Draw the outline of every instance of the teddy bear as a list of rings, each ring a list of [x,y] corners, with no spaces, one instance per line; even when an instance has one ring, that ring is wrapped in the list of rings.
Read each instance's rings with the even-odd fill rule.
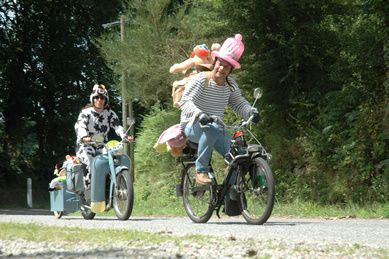
[[[63,162],[58,162],[55,166],[53,175],[58,176],[52,180],[49,185],[49,191],[53,191],[62,189],[62,183],[66,182],[66,173],[67,175],[66,164],[68,163],[72,163],[76,164],[80,163],[80,162],[76,156],[65,155],[65,161]]]
[[[164,131],[160,136],[156,144],[155,142],[154,148],[157,152],[161,153],[166,152],[170,152],[173,157],[178,157],[182,155],[182,151],[186,146],[186,138],[184,134],[180,124],[177,124],[172,126],[165,130]]]
[[[62,189],[62,185],[61,183],[66,181],[66,168],[64,168],[60,166],[57,164],[55,167],[54,173],[53,174],[57,176],[57,177],[52,180],[49,185],[49,191],[53,191],[57,190]]]
[[[202,44],[195,46],[189,58],[181,63],[177,63],[171,66],[169,72],[172,74],[182,73],[184,76],[184,78],[173,82],[172,94],[173,102],[173,107],[179,108],[179,103],[182,97],[186,85],[193,76],[200,72],[205,71],[211,71],[213,64],[213,60],[211,56],[211,52],[206,44]],[[214,43],[211,48],[212,51],[220,49],[220,44]]]

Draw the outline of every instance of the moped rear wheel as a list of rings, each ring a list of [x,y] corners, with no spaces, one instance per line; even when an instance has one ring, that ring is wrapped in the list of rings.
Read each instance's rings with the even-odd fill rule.
[[[183,202],[185,210],[187,214],[192,221],[196,223],[205,223],[209,220],[212,215],[213,211],[215,207],[212,203],[212,197],[213,199],[212,190],[212,185],[200,185],[196,183],[195,176],[196,171],[195,166],[191,166],[186,170],[183,182]]]
[[[123,170],[117,174],[116,179],[116,185],[114,188],[113,205],[117,218],[121,220],[127,220],[130,216],[132,212],[134,199],[133,184],[131,176],[128,170]]]
[[[264,159],[258,157],[253,160],[251,165],[248,168],[246,172],[240,172],[237,178],[237,182],[239,197],[241,211],[243,216],[248,223],[260,225],[265,223],[271,215],[273,209],[275,196],[275,183],[273,175],[269,165]]]

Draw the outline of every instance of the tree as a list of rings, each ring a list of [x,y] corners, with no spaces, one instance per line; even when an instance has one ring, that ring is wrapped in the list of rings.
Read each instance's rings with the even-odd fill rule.
[[[279,193],[295,193],[291,190],[295,185],[299,190],[301,197],[327,202],[364,202],[372,200],[387,201],[387,195],[380,191],[388,188],[388,179],[384,177],[383,161],[388,157],[389,147],[384,135],[385,127],[382,121],[387,104],[387,65],[385,57],[387,51],[388,33],[387,28],[388,6],[382,1],[303,1],[247,1],[225,0],[222,5],[230,17],[229,26],[230,30],[241,30],[246,37],[246,52],[251,53],[243,58],[250,64],[245,79],[247,83],[264,86],[263,107],[264,135],[273,153],[273,168],[283,173],[279,175],[279,183],[289,189],[278,188]],[[298,174],[284,174],[291,171]]]
[[[216,37],[213,33],[216,22],[211,14],[214,12],[214,3],[210,1],[197,1],[149,0],[145,1],[136,0],[128,2],[128,9],[125,15],[126,22],[124,45],[119,41],[117,30],[100,38],[101,50],[113,70],[118,76],[127,71],[129,77],[129,81],[127,96],[133,99],[138,99],[149,108],[157,102],[164,104],[171,103],[171,85],[173,78],[168,72],[171,65],[186,59],[195,45],[202,43],[210,44]]]
[[[56,161],[64,158],[65,154],[74,153],[74,141],[75,137],[73,126],[79,111],[82,106],[89,101],[89,94],[94,83],[99,82],[109,85],[112,81],[112,74],[105,64],[92,40],[104,30],[100,25],[118,14],[121,8],[120,1],[90,1],[72,2],[35,0],[31,1],[7,1],[3,0],[0,11],[0,34],[8,37],[1,37],[1,52],[0,57],[2,66],[0,77],[3,93],[0,98],[1,111],[4,115],[4,130],[1,141],[4,166],[1,169],[0,176],[21,174],[47,180],[51,175],[52,168]],[[1,183],[10,183],[7,179]]]

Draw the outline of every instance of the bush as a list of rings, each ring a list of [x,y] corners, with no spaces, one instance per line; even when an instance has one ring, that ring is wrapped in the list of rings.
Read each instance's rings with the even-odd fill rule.
[[[179,111],[175,110],[163,110],[157,105],[152,108],[151,113],[145,116],[140,127],[140,132],[136,140],[135,157],[135,206],[146,214],[158,211],[162,211],[163,207],[178,206],[173,205],[179,200],[175,197],[175,186],[179,181],[179,168],[174,158],[168,153],[158,154],[153,147],[162,132],[169,127],[175,124],[179,123]]]

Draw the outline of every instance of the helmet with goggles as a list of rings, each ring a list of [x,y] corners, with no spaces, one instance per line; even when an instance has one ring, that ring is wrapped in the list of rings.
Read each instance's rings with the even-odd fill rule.
[[[105,106],[109,105],[108,104],[109,98],[108,93],[105,86],[101,84],[95,84],[93,88],[92,92],[90,96],[90,102],[93,106],[94,104],[93,98],[94,99],[96,97],[101,96],[105,98]]]

